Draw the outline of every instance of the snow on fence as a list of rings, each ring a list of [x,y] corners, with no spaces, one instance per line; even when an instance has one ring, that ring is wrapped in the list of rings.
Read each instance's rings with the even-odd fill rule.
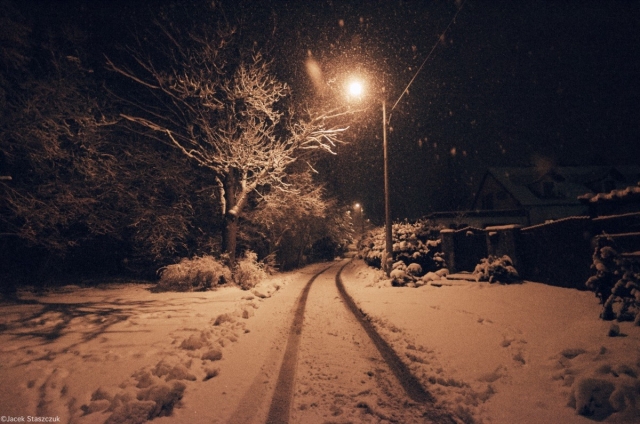
[[[611,240],[614,244],[618,252],[623,256],[635,260],[640,258],[640,232],[628,232],[630,233],[606,234],[599,235],[595,238],[606,238]]]
[[[475,266],[480,260],[490,255],[497,256],[508,255],[523,279],[542,282],[555,286],[586,289],[585,282],[590,276],[595,237],[603,234],[616,235],[624,242],[626,252],[640,252],[640,237],[624,237],[625,233],[640,231],[640,212],[621,215],[593,218],[586,216],[571,217],[543,224],[527,227],[512,225],[489,227],[482,229],[469,227],[457,230],[442,230],[440,234],[442,241],[442,249],[450,272],[473,271]]]
[[[611,234],[633,232],[640,232],[640,213],[627,213],[617,215],[601,216],[593,219],[593,224],[598,230],[599,234],[604,233]]]

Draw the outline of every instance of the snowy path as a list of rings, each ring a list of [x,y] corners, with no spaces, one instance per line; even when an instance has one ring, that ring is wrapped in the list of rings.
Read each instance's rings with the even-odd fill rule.
[[[277,293],[277,302],[264,303],[247,326],[251,331],[243,337],[242,342],[230,348],[227,362],[221,363],[223,371],[204,392],[204,386],[196,387],[185,399],[183,408],[175,411],[174,418],[189,417],[195,420],[215,411],[213,422],[246,423],[283,422],[298,423],[352,422],[372,423],[385,422],[420,423],[430,422],[429,417],[440,423],[454,422],[445,411],[434,409],[430,403],[416,403],[410,399],[360,324],[344,303],[336,286],[336,275],[346,262],[342,261],[329,266],[313,266],[301,271],[286,288]]]
[[[580,405],[594,409],[607,422],[640,422],[640,332],[632,323],[619,323],[624,337],[608,337],[609,322],[598,320],[598,303],[593,294],[532,283],[508,286],[469,283],[404,289],[392,287],[360,261],[351,262],[342,273],[345,289],[428,392],[435,397],[435,403],[412,401],[340,295],[334,278],[346,261],[313,265],[293,272],[274,275],[250,292],[231,287],[200,293],[151,293],[148,286],[115,284],[96,288],[67,287],[40,294],[22,290],[20,302],[0,302],[0,417],[60,417],[60,423],[142,423],[151,418],[154,423],[265,423],[269,414],[300,296],[312,277],[319,275],[309,287],[291,379],[292,385],[289,407],[290,423],[341,422],[471,422],[492,424],[556,422],[586,424],[594,421],[575,412]],[[598,394],[612,394],[608,401]]]
[[[305,268],[291,275],[291,280],[271,299],[261,304],[247,324],[248,333],[243,335],[241,341],[225,350],[225,358],[220,363],[221,373],[209,383],[190,387],[180,409],[176,409],[172,417],[160,418],[157,422],[191,421],[195,422],[244,423],[286,422],[297,423],[351,422],[372,423],[388,422],[421,423],[430,422],[455,423],[445,410],[434,408],[430,402],[417,403],[411,400],[361,325],[344,303],[336,285],[336,275],[347,261],[341,261],[330,265],[320,264]]]
[[[343,263],[338,263],[317,277],[310,287],[300,338],[294,393],[289,423],[321,423],[337,420],[341,422],[376,422],[387,421],[409,423],[425,422],[425,414],[436,414],[428,403],[416,403],[409,398],[365,331],[344,303],[336,286],[336,275]]]

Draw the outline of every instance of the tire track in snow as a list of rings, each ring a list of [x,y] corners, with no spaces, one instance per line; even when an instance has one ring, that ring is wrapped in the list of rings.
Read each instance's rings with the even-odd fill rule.
[[[368,361],[370,369],[375,369],[375,372],[367,372],[368,376],[375,379],[386,400],[383,404],[389,402],[389,396],[396,397],[404,390],[408,399],[403,406],[408,407],[406,403],[409,398],[416,407],[421,404],[425,406],[417,408],[422,410],[423,417],[434,416],[426,410],[434,409],[431,405],[434,401],[433,396],[425,390],[389,345],[377,332],[366,316],[358,309],[353,300],[346,292],[341,280],[340,275],[348,261],[335,274],[335,284],[338,291],[335,296],[328,294],[324,288],[324,299],[312,302],[313,309],[317,308],[317,303],[327,302],[327,299],[337,299],[328,301],[344,303],[348,312],[344,310],[345,315],[340,316],[335,313],[326,319],[343,320],[348,316],[353,314],[352,318],[346,318],[350,321],[354,316],[359,325],[352,321],[351,327],[354,332],[352,343],[355,343],[346,354],[350,360],[363,354],[359,349],[359,343],[354,340],[359,338],[363,342],[368,339],[371,343],[369,349],[377,350],[381,357],[381,361],[369,356]],[[332,265],[315,274],[306,284],[296,303],[293,322],[290,330],[285,352],[267,419],[267,423],[287,423],[291,418],[294,401],[294,392],[296,388],[296,369],[298,365],[298,359],[302,337],[302,329],[305,318],[305,310],[312,285],[317,278],[334,266]],[[370,415],[378,415],[378,412],[371,402],[357,402],[356,407]],[[316,363],[314,358],[311,362],[305,362],[302,369],[311,367],[316,376],[322,374],[317,367],[328,366]],[[436,415],[443,420],[437,422],[453,422],[445,411],[440,411]],[[309,375],[301,376],[302,380],[298,382],[299,388],[306,386],[308,391],[308,381]],[[375,394],[368,389],[350,399],[361,398],[362,393],[366,393],[369,398]],[[394,376],[385,376],[384,366],[380,368],[383,361]],[[321,287],[327,287],[328,278],[323,277]],[[367,334],[360,336],[355,334],[360,332],[359,328]],[[323,398],[331,396],[327,393],[318,394]],[[340,408],[335,407],[335,414],[341,414]],[[311,333],[311,337],[316,338],[323,335]],[[306,319],[317,320],[317,311],[314,319],[311,315]],[[396,383],[400,383],[397,389],[391,389]],[[338,396],[346,396],[341,392],[333,395]],[[378,418],[389,418],[379,414]],[[305,327],[315,325],[310,322]],[[297,406],[307,408],[306,404]],[[320,386],[315,389],[323,391]],[[401,402],[397,407],[402,409]],[[327,333],[334,336],[338,334]],[[397,382],[392,384],[391,380]],[[402,402],[399,398],[395,400]]]
[[[298,349],[300,343],[304,313],[309,292],[314,281],[323,273],[332,266],[328,266],[317,273],[308,281],[296,303],[294,318],[289,334],[283,360],[276,385],[274,394],[267,419],[267,424],[280,424],[289,422],[290,407],[293,394],[293,390],[295,382],[295,370],[297,362]]]
[[[385,361],[400,383],[408,396],[414,401],[420,403],[427,402],[434,402],[435,400],[431,394],[427,392],[405,364],[391,347],[377,332],[368,318],[357,306],[354,301],[347,292],[341,279],[341,272],[348,263],[340,268],[335,278],[336,285],[343,300],[349,309],[363,328]]]

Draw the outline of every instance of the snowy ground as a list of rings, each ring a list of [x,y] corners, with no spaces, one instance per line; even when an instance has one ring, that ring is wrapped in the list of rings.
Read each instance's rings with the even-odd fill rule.
[[[640,328],[630,323],[620,323],[620,337],[608,337],[612,323],[598,319],[600,307],[593,293],[554,287],[534,282],[512,285],[440,280],[439,287],[431,285],[415,288],[389,287],[388,281],[381,280],[379,271],[361,266],[356,262],[342,273],[347,289],[358,302],[361,309],[375,319],[382,334],[393,343],[395,350],[413,363],[413,371],[439,400],[453,410],[464,408],[478,420],[491,423],[585,423],[603,419],[607,422],[640,422]],[[591,420],[577,413],[577,409],[591,414]]]
[[[136,417],[156,416],[155,422],[253,422],[268,409],[283,352],[293,306],[305,282],[327,264],[317,264],[297,272],[273,276],[251,293],[231,287],[205,293],[151,293],[147,286],[131,285],[90,288],[69,287],[39,295],[23,290],[20,303],[0,302],[0,417],[60,417],[61,422],[94,423],[136,423]],[[592,293],[552,287],[536,283],[504,286],[465,282],[445,282],[441,287],[391,288],[378,273],[357,260],[343,271],[344,285],[362,309],[374,319],[383,334],[442,405],[458,414],[488,423],[585,423],[593,421],[575,413],[577,409],[592,410],[595,419],[611,422],[638,422],[640,403],[640,328],[621,322],[621,337],[608,337],[611,324],[598,319],[599,305]],[[303,418],[315,392],[320,404],[325,395],[321,386],[309,387],[302,401],[297,401],[295,417]],[[315,371],[308,359],[299,370],[301,381]],[[331,337],[321,337],[324,346],[340,338],[334,330],[326,330]],[[309,320],[320,320],[322,313],[313,315],[312,291],[309,298]],[[388,411],[382,410],[371,422],[382,422]]]

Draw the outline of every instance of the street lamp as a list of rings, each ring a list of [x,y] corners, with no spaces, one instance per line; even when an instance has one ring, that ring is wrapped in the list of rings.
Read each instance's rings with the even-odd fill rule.
[[[393,249],[389,194],[388,158],[387,137],[387,128],[388,123],[386,113],[386,105],[384,96],[383,94],[382,103],[383,135],[384,165],[384,186],[385,208],[385,252],[382,265],[389,277],[391,265]],[[414,75],[391,108],[392,112],[406,93],[408,93],[409,88],[431,56],[431,55],[455,20],[466,1],[462,1],[447,27],[442,33],[431,50],[417,70]],[[364,90],[362,83],[356,82],[353,79],[349,86],[349,91],[351,95],[359,98]],[[381,90],[384,94],[384,85]]]
[[[382,102],[383,140],[384,177],[384,191],[385,213],[385,251],[382,260],[382,266],[388,277],[390,274],[393,257],[392,226],[391,222],[390,201],[389,174],[388,157],[387,128],[386,101],[383,95]],[[357,80],[352,80],[348,85],[349,96],[360,99],[364,91],[363,84]],[[384,92],[384,86],[382,91]]]
[[[355,203],[354,208],[356,211],[356,215],[359,215],[360,227],[360,229],[361,237],[364,233],[364,228],[365,224],[364,219],[364,209],[360,203]]]

